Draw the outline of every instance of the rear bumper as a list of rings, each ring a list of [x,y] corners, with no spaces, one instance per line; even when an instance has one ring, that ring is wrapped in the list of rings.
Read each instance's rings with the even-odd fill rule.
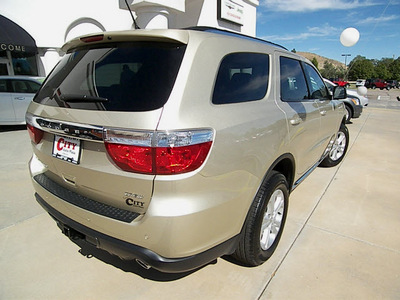
[[[167,258],[159,255],[151,250],[120,240],[89,228],[71,219],[57,211],[44,201],[36,192],[35,197],[38,202],[56,221],[58,225],[67,236],[74,239],[79,238],[101,249],[118,256],[122,259],[127,260],[138,260],[147,265],[162,272],[173,273],[179,273],[193,270],[210,262],[221,256],[233,253],[236,248],[239,237],[238,235],[208,250],[198,254],[186,257],[178,258]]]

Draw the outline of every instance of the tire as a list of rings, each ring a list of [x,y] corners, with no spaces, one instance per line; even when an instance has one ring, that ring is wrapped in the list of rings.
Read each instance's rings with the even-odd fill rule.
[[[323,167],[333,167],[339,164],[343,159],[344,158],[348,148],[349,142],[349,135],[347,127],[343,124],[341,124],[340,128],[337,134],[337,137],[333,146],[327,157],[321,162],[320,166]]]
[[[274,252],[280,240],[286,219],[288,208],[289,189],[286,177],[279,172],[273,171],[263,183],[256,195],[251,206],[245,223],[243,228],[238,246],[233,255],[234,258],[247,266],[258,266],[265,262]]]
[[[353,115],[351,108],[347,105],[345,105],[346,113],[346,121],[345,119],[346,124],[350,123],[350,121]]]

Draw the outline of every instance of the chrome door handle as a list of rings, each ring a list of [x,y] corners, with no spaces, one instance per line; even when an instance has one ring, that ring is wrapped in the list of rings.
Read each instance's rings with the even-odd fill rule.
[[[328,113],[326,112],[328,111],[324,110],[319,113],[323,116],[324,116]]]
[[[25,100],[25,97],[16,97],[13,99],[18,100]]]

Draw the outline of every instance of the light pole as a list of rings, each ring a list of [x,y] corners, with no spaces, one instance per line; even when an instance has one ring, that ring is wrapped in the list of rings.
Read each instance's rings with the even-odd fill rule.
[[[346,72],[345,75],[346,73],[346,78],[343,79],[347,80],[347,57],[351,56],[351,54],[343,54],[341,55],[345,57],[345,64]]]

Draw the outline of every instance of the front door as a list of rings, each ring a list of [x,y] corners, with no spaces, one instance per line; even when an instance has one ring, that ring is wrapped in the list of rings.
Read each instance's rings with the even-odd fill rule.
[[[309,99],[309,92],[302,66],[300,61],[287,57],[279,57],[280,73],[280,100],[276,100],[279,107],[285,112],[287,120],[290,138],[291,152],[295,155],[296,165],[296,177],[298,178],[303,175],[318,162],[323,152],[320,143],[320,134],[321,116],[318,103],[313,99]]]
[[[14,123],[15,121],[15,116],[12,97],[12,93],[10,92],[11,88],[11,84],[9,80],[5,79],[0,79],[0,125],[10,125]]]

